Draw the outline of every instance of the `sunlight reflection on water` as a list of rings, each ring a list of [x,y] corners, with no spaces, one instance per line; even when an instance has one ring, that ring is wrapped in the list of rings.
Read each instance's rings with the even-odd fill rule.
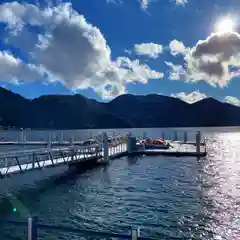
[[[204,170],[202,176],[204,197],[208,203],[212,202],[206,206],[207,213],[211,218],[209,225],[209,229],[215,233],[215,237],[219,239],[240,239],[240,187],[240,133],[224,133],[222,134],[215,134],[208,139],[209,155],[204,165]]]
[[[23,195],[21,199],[30,212],[35,212],[44,222],[62,223],[89,229],[118,232],[129,232],[129,226],[140,226],[142,236],[154,237],[158,239],[229,239],[240,239],[240,133],[229,132],[207,133],[208,157],[199,161],[195,158],[150,157],[136,158],[124,158],[113,161],[108,167],[94,169],[65,180],[40,192],[36,191],[35,196]],[[69,239],[67,236],[61,239]]]

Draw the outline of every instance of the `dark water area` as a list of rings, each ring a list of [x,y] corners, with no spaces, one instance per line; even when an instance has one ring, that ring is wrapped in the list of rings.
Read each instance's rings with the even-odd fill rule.
[[[3,215],[16,219],[26,220],[29,214],[36,214],[43,223],[60,224],[86,229],[129,234],[129,227],[141,227],[141,236],[160,239],[240,239],[240,128],[213,128],[203,130],[207,139],[208,157],[198,160],[196,158],[154,157],[130,158],[126,157],[112,161],[109,165],[88,170],[84,172],[66,172],[62,175],[39,182],[34,188],[24,187],[17,193],[13,192],[0,205],[0,210],[6,209]],[[0,230],[0,239],[25,239],[24,234],[25,228],[2,226]],[[74,234],[61,234],[57,232],[40,232],[42,239],[81,239]],[[162,130],[146,130],[149,136],[159,135]],[[12,207],[17,207],[17,212],[11,211]],[[137,133],[142,134],[142,130]],[[191,130],[195,132],[196,128]]]

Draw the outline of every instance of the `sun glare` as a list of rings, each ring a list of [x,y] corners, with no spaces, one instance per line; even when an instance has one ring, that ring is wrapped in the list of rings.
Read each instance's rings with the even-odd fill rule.
[[[223,19],[222,19],[218,22],[216,23],[215,30],[216,32],[220,33],[233,32],[235,27],[235,22],[230,18],[225,18]]]

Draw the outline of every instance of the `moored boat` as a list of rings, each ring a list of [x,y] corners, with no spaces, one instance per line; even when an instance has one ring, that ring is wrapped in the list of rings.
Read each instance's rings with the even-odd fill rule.
[[[140,145],[145,145],[143,146],[147,149],[167,149],[169,148],[169,144],[163,139],[161,138],[151,139],[147,138],[149,139],[139,140],[137,144]]]

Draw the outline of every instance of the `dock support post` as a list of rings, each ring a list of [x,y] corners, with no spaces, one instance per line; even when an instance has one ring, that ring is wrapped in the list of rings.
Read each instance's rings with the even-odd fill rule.
[[[178,135],[176,131],[174,131],[174,139],[172,140],[177,141],[178,139]]]
[[[5,168],[8,167],[8,158],[5,157],[4,159],[5,161],[4,160],[5,164]]]
[[[200,155],[200,148],[201,140],[201,136],[200,132],[197,132],[196,135],[196,151],[197,155]]]
[[[108,137],[106,132],[104,132],[103,135],[103,146],[104,152],[103,150],[104,154],[104,162],[108,162],[109,160],[109,150]]]
[[[70,141],[70,145],[74,145],[74,136],[72,136]]]
[[[128,136],[127,139],[127,151],[129,154],[133,153],[136,149],[136,138],[134,137]]]
[[[205,151],[205,155],[207,153],[207,149],[206,138],[204,136],[204,141]]]
[[[127,151],[128,153],[132,153],[131,144],[130,140],[130,136],[128,134],[127,139]]]
[[[27,133],[25,131],[21,131],[20,134],[20,142],[26,142],[27,140]]]
[[[29,217],[28,220],[28,240],[37,240],[37,228],[38,218],[36,217]]]
[[[143,139],[147,139],[147,135],[145,131],[143,134]]]
[[[162,137],[165,141],[165,132],[162,132]]]
[[[131,237],[132,240],[137,240],[138,238],[139,236],[140,238],[140,229],[138,228],[136,229],[132,229],[131,231],[131,235],[132,239]]]
[[[184,132],[184,143],[187,143],[188,139],[188,135],[187,132]]]
[[[24,141],[27,142],[27,133],[28,132],[24,131]]]
[[[117,142],[116,139],[116,134],[117,133],[113,132],[113,137],[112,135],[113,140],[113,144],[114,150]]]
[[[62,144],[64,140],[64,137],[63,132],[60,132],[60,143]]]
[[[52,143],[52,135],[50,134],[48,134],[47,143],[47,148],[50,149],[51,149],[52,145],[51,147]]]

